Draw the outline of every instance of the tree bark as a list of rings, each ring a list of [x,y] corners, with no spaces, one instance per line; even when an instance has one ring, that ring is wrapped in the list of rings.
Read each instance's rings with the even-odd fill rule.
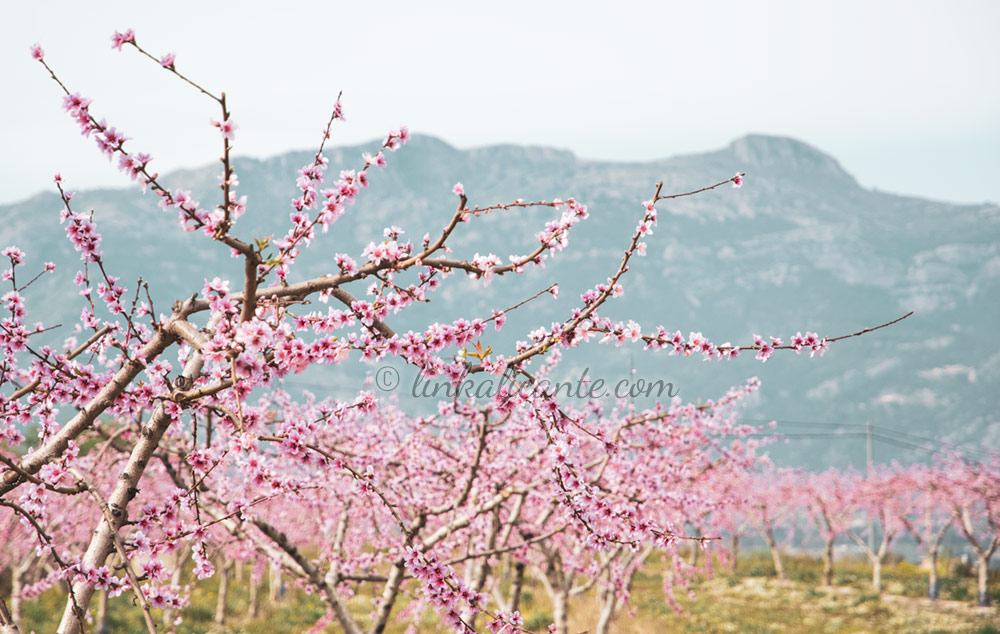
[[[700,542],[696,540],[691,540],[690,545],[689,558],[688,562],[690,566],[695,567],[697,564],[699,557],[699,552],[702,548]],[[693,534],[696,537],[700,537],[702,533],[700,526],[696,525],[695,524]]]
[[[552,596],[553,612],[553,621],[556,628],[556,634],[568,634],[568,590],[561,588],[554,588],[555,591]]]
[[[777,578],[781,580],[786,580],[786,575],[783,566],[780,551],[778,550],[772,529],[769,527],[764,531],[765,535],[765,541],[767,542],[775,569]]]
[[[174,420],[161,403],[156,406],[148,423],[141,430],[124,469],[119,476],[112,494],[106,499],[114,523],[102,516],[81,562],[85,570],[103,567],[108,556],[114,550],[114,540],[118,532],[127,519],[127,506],[137,493],[139,482],[163,435]],[[81,634],[82,624],[95,588],[84,580],[72,584],[57,634]],[[178,336],[173,332],[184,332],[188,329],[193,330],[198,337],[205,338],[185,320],[192,302],[188,301],[176,309],[167,327],[157,331],[154,341],[164,340],[161,348],[156,348],[151,341],[144,350],[151,347],[161,352]],[[190,355],[181,372],[187,383],[192,386],[201,373],[203,358],[198,351]],[[106,401],[100,403],[101,411],[110,406],[115,395],[111,394]],[[143,364],[133,361],[126,366],[139,365],[128,382],[142,369]],[[157,356],[143,355],[149,361]],[[209,329],[213,329],[214,318],[209,323]]]
[[[826,539],[823,561],[824,566],[823,577],[823,585],[827,587],[832,587],[834,570],[833,564],[834,548],[834,539]]]
[[[249,583],[249,614],[250,618],[257,618],[259,611],[259,592],[260,576],[259,576],[251,572]]]
[[[603,586],[598,592],[598,600],[600,608],[600,612],[598,622],[595,630],[595,634],[606,634],[614,616],[617,601],[617,597],[612,586]]]
[[[937,600],[939,597],[939,592],[937,572],[939,551],[935,548],[929,552],[930,566],[928,586],[928,598],[932,600]]]
[[[96,634],[109,634],[108,617],[108,595],[106,590],[102,590],[99,595],[98,600],[98,604],[97,621],[95,625],[95,630]]]
[[[977,555],[978,567],[978,605],[981,607],[986,607],[990,605],[990,600],[988,592],[988,580],[989,560],[989,556]]]
[[[226,604],[228,597],[230,585],[230,579],[233,565],[232,562],[222,563],[217,568],[217,573],[219,577],[219,582],[214,622],[219,625],[224,625],[226,620]]]
[[[516,561],[514,565],[514,569],[509,592],[509,603],[511,612],[519,610],[519,606],[523,585],[524,575],[526,564],[520,561]]]
[[[23,580],[22,576],[27,568],[20,565],[10,567],[11,573],[10,619],[15,627],[19,627],[23,622],[23,601],[21,595],[23,588]]]
[[[13,618],[7,606],[2,597],[0,597],[0,634],[20,634],[17,623]]]
[[[271,562],[269,570],[269,582],[268,597],[269,601],[272,605],[276,605],[281,599],[282,594],[281,590],[282,580],[282,576],[280,567]]]
[[[735,532],[731,534],[730,547],[732,560],[731,565],[731,571],[733,575],[738,574],[739,543],[739,535]]]
[[[405,568],[403,560],[401,559],[395,562],[389,573],[388,578],[384,586],[372,628],[370,629],[371,634],[380,634],[384,631],[396,600],[405,575]]]
[[[159,405],[148,425],[144,426],[125,468],[119,477],[112,495],[108,499],[108,505],[115,520],[113,526],[102,517],[82,561],[84,569],[92,569],[102,567],[114,547],[114,537],[127,519],[127,507],[138,488],[139,481],[162,436],[172,422],[172,417]],[[94,586],[83,580],[72,584],[71,595],[67,600],[58,634],[80,634],[82,630],[82,621],[94,592]],[[191,355],[198,360],[199,373],[201,364],[199,355]]]
[[[606,578],[607,584],[603,586],[598,586],[597,596],[600,610],[598,623],[595,634],[606,634],[615,618],[619,609],[624,605],[623,597],[612,583],[613,573],[609,567]],[[639,554],[626,554],[618,561],[624,566],[625,576],[623,580],[625,594],[630,594],[636,574],[653,550],[653,546],[649,546]]]
[[[883,561],[883,557],[879,556],[874,558],[872,562],[873,568],[872,584],[873,590],[876,594],[881,594],[881,577]]]
[[[191,552],[190,545],[184,545],[177,553],[175,567],[171,576],[171,584],[179,587],[182,581],[183,569]],[[163,612],[163,621],[164,627],[168,629],[172,628],[175,617],[175,611],[171,608],[165,608]]]

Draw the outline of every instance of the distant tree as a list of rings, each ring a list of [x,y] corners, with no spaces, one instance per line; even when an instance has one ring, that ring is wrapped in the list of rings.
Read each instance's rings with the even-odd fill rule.
[[[978,603],[981,607],[990,605],[988,590],[988,575],[990,559],[1000,545],[1000,459],[996,455],[986,464],[966,460],[959,453],[949,459],[941,473],[942,481],[941,491],[950,509],[956,525],[975,553],[977,561]]]
[[[780,530],[788,531],[793,527],[796,513],[800,508],[795,502],[803,480],[803,474],[800,470],[771,468],[749,476],[746,481],[747,495],[743,510],[769,549],[777,578],[784,580],[786,576],[777,535]]]
[[[928,590],[928,598],[935,601],[939,595],[937,572],[939,554],[944,537],[954,520],[947,503],[948,499],[943,488],[946,482],[940,467],[930,467],[918,464],[910,466],[905,474],[909,481],[909,485],[900,488],[899,495],[908,495],[913,497],[913,503],[904,507],[908,511],[901,514],[900,519],[919,547],[926,555],[929,567]]]
[[[872,566],[872,588],[877,593],[882,592],[882,568],[894,540],[905,527],[900,518],[909,512],[908,500],[899,491],[906,491],[907,482],[904,475],[898,468],[881,465],[871,465],[866,476],[854,478],[852,502],[854,507],[865,514],[869,519],[870,530],[874,530],[877,544],[874,548],[859,534],[851,528],[846,532],[860,547]]]
[[[816,529],[824,543],[823,554],[823,585],[832,587],[834,572],[834,546],[836,538],[849,530],[857,508],[851,497],[859,476],[852,471],[844,472],[834,469],[830,469],[824,472],[805,476],[802,503],[809,513]]]

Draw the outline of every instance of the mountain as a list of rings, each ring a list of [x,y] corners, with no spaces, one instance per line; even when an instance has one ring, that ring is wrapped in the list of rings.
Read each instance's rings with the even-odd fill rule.
[[[851,333],[914,311],[914,315],[893,327],[834,344],[823,359],[779,353],[764,365],[747,354],[731,362],[704,362],[628,347],[589,346],[568,352],[556,376],[574,381],[584,371],[611,384],[628,376],[630,364],[644,381],[669,380],[684,400],[713,398],[750,376],[759,376],[764,386],[745,416],[752,421],[778,420],[789,441],[769,449],[777,462],[815,467],[865,462],[865,423],[875,425],[875,459],[916,460],[955,442],[977,452],[1000,450],[1000,419],[995,392],[1000,382],[1000,341],[992,336],[1000,315],[1000,208],[994,205],[955,205],[865,190],[832,157],[794,139],[750,134],[714,152],[639,163],[588,161],[558,149],[504,145],[462,151],[432,137],[418,136],[389,158],[389,168],[371,173],[371,184],[354,207],[309,249],[293,279],[329,271],[335,251],[356,256],[390,224],[401,226],[415,243],[447,222],[457,202],[450,187],[461,180],[473,204],[574,197],[588,205],[591,217],[572,229],[569,248],[541,268],[495,280],[488,288],[471,280],[451,278],[430,304],[392,323],[398,331],[421,327],[444,316],[486,317],[493,306],[507,306],[559,280],[560,299],[539,298],[513,314],[504,331],[484,340],[500,351],[534,327],[559,319],[577,304],[580,292],[604,280],[615,270],[646,201],[660,179],[665,193],[693,190],[746,171],[746,185],[738,191],[728,187],[658,204],[661,222],[649,240],[648,257],[637,259],[624,279],[626,293],[602,311],[615,319],[637,319],[647,331],[661,324],[670,330],[701,331],[714,342],[749,343],[754,333],[782,337],[808,330],[829,336]],[[131,285],[140,273],[149,282],[157,310],[163,313],[173,300],[199,290],[205,276],[241,278],[241,268],[226,249],[203,236],[179,231],[174,214],[160,212],[153,197],[127,189],[82,191],[74,200],[76,210],[94,208],[110,269]],[[21,245],[35,267],[50,259],[59,265],[58,275],[45,277],[29,294],[29,308],[69,325],[81,311],[70,279],[80,263],[57,223],[60,201],[52,194],[41,194],[26,201],[1,207],[0,243]],[[311,160],[312,152],[293,152],[265,160],[236,159],[240,195],[248,195],[248,212],[233,232],[244,239],[286,232],[297,169]],[[457,255],[528,253],[551,210],[530,209],[491,214],[459,227],[452,240]],[[163,178],[169,186],[190,189],[207,207],[218,195],[216,165],[172,173]],[[312,373],[288,381],[289,388],[345,394],[361,386],[361,374]],[[360,166],[360,153],[378,145],[330,149],[330,172]],[[431,404],[408,395],[414,374],[405,370],[398,398],[417,411]]]

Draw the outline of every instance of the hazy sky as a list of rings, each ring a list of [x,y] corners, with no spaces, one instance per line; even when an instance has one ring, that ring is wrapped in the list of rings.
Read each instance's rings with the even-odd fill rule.
[[[123,53],[111,51],[109,36],[116,29],[135,28],[139,42],[158,54],[176,51],[178,68],[214,91],[226,90],[237,125],[236,152],[257,156],[315,147],[337,92],[343,90],[347,122],[335,128],[335,143],[369,141],[402,124],[462,147],[506,142],[557,146],[589,158],[641,160],[715,149],[748,132],[789,135],[830,153],[866,187],[962,202],[1000,201],[1000,2],[706,2],[696,3],[640,2],[307,2],[79,2],[69,2],[5,3],[0,10],[0,62],[4,86],[0,109],[0,203],[14,201],[49,187],[52,173],[60,171],[74,189],[125,184],[60,108],[60,92],[27,51],[36,40],[69,88],[94,99],[91,111],[132,136],[131,149],[152,153],[157,171],[207,164],[218,156],[218,134],[207,125],[217,106],[127,47]]]

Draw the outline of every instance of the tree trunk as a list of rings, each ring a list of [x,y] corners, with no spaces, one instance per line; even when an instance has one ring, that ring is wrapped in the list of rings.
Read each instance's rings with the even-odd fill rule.
[[[20,634],[17,623],[13,618],[7,606],[2,597],[0,597],[0,634]]]
[[[183,570],[186,562],[191,552],[191,547],[185,544],[177,553],[176,564],[171,577],[171,584],[178,587],[181,585]],[[170,608],[165,608],[163,612],[163,623],[165,628],[170,629],[174,627],[175,611]]]
[[[374,616],[374,621],[371,631],[374,634],[382,634],[386,626],[393,607],[397,598],[406,573],[405,567],[402,559],[396,561],[389,572],[387,580],[383,587],[383,591]]]
[[[928,586],[928,598],[931,600],[937,600],[939,597],[939,592],[937,572],[938,560],[938,551],[936,548],[929,551],[930,566]]]
[[[124,468],[118,477],[111,495],[106,498],[114,524],[104,517],[100,518],[81,562],[84,569],[91,569],[103,566],[113,549],[115,537],[128,518],[127,509],[129,503],[136,494],[143,474],[161,439],[173,420],[163,405],[159,404],[137,438]],[[58,634],[80,634],[95,587],[84,580],[71,584],[72,592],[67,598],[61,621],[58,630]],[[145,346],[137,358],[153,359],[174,342],[176,336],[169,332],[169,325],[167,329],[159,330],[152,340]],[[116,385],[121,381],[128,386],[144,365],[134,360],[119,372],[115,379],[101,390],[109,392],[108,405],[115,396]],[[189,356],[181,375],[192,382],[200,375],[204,362],[199,352]],[[99,415],[102,409],[83,408],[80,415],[84,422],[89,415]],[[177,314],[176,310],[169,323],[176,324]],[[103,403],[98,395],[92,402]],[[70,430],[71,424],[67,424],[62,431]],[[46,446],[52,445],[59,440],[52,440]],[[44,447],[38,451],[44,453]]]
[[[691,540],[690,543],[689,560],[688,562],[690,566],[694,567],[696,566],[699,558],[699,552],[701,549],[701,543],[697,540]],[[694,525],[693,537],[700,537],[702,533],[700,525]]]
[[[252,572],[249,581],[249,618],[257,618],[259,611],[259,586],[262,575],[258,575]]]
[[[875,557],[873,560],[873,568],[872,585],[874,593],[881,594],[881,577],[883,561],[881,557]]]
[[[552,596],[553,610],[553,619],[556,630],[556,634],[568,634],[568,591],[561,588],[554,588],[555,591]]]
[[[595,630],[595,634],[607,634],[610,625],[614,617],[617,600],[617,596],[613,587],[608,586],[600,589],[598,593],[598,598],[600,610],[599,619]]]
[[[771,554],[774,565],[777,578],[781,580],[787,579],[783,566],[780,553],[778,549],[774,537],[772,528],[767,528],[765,532],[765,538]]]
[[[103,590],[99,593],[98,600],[97,620],[95,626],[95,630],[96,634],[109,634],[110,631],[108,623],[108,595],[106,590]]]
[[[12,574],[11,584],[10,611],[10,617],[15,629],[23,623],[23,601],[21,597],[21,593],[23,589],[23,584],[21,576],[21,570],[19,566],[10,567]]]
[[[733,575],[738,574],[739,541],[739,535],[734,532],[731,536],[731,544],[730,548],[732,561],[731,562],[731,571]]]
[[[282,576],[280,567],[271,562],[269,572],[269,591],[268,596],[269,600],[272,605],[276,604],[280,601],[282,594],[281,590],[282,580]]]
[[[519,605],[523,584],[524,575],[526,564],[520,561],[516,561],[514,567],[514,571],[509,592],[509,596],[510,612],[519,611]]]
[[[219,577],[219,581],[216,608],[214,618],[214,622],[219,625],[224,625],[226,620],[226,603],[228,598],[230,583],[230,579],[232,568],[232,562],[220,564],[217,569],[217,573]]]
[[[983,556],[978,556],[978,606],[983,607],[990,606],[990,600],[987,587],[988,575],[989,557]]]
[[[832,587],[834,570],[833,566],[834,546],[834,539],[828,539],[826,541],[823,559],[824,568],[823,573],[823,585],[827,587]]]

